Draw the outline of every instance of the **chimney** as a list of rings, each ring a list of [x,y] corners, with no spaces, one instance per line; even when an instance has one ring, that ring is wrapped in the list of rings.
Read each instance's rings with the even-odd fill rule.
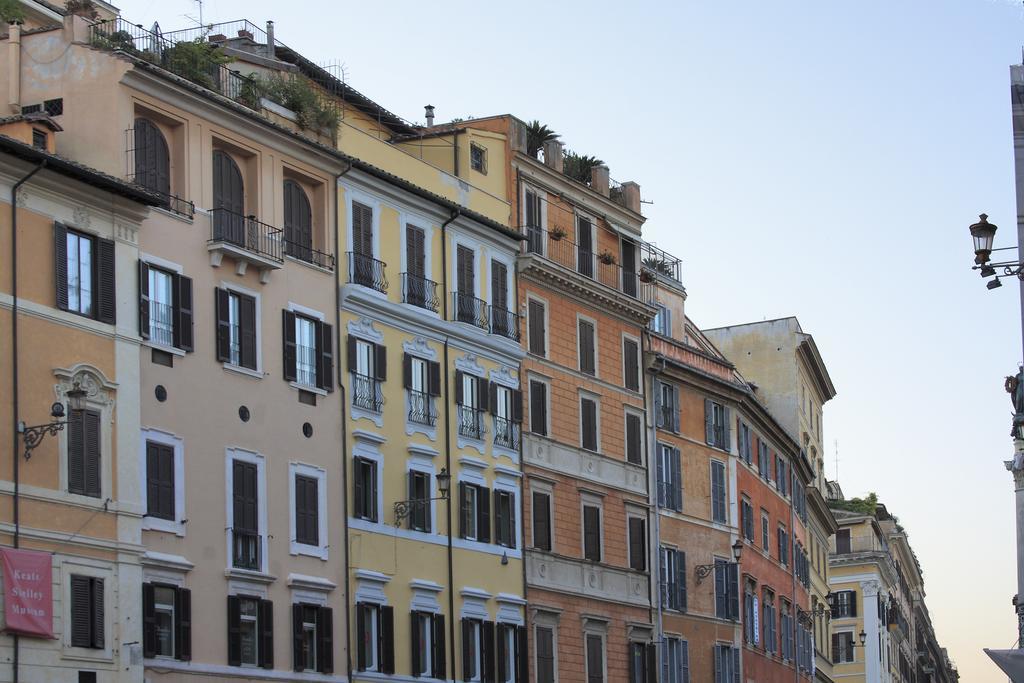
[[[559,173],[563,172],[564,159],[563,148],[563,144],[558,140],[550,140],[543,143],[544,159],[544,163]]]
[[[275,46],[276,46],[274,34],[274,23],[271,19],[266,22],[266,38],[267,42],[266,49],[266,56],[271,59],[275,59]]]
[[[641,213],[641,197],[639,184],[633,181],[622,182],[621,188],[622,192],[622,200],[625,207],[636,213]]]
[[[20,23],[11,23],[9,27],[8,56],[9,107],[12,113],[21,114],[20,95],[20,86],[21,70],[20,66],[21,46],[20,34],[21,28]]]
[[[605,165],[592,167],[591,174],[591,179],[590,188],[609,198],[609,193],[610,172],[609,167]]]
[[[434,123],[435,115],[435,109],[433,105],[428,105],[424,107],[425,111],[425,115],[427,127],[433,127]]]

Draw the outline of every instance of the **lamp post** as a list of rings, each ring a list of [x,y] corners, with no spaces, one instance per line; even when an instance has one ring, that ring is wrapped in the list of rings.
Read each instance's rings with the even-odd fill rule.
[[[400,526],[403,520],[411,514],[414,508],[427,505],[432,501],[439,500],[447,500],[449,497],[451,476],[443,466],[441,470],[435,477],[437,481],[439,496],[430,498],[402,500],[394,502],[395,526]]]
[[[1017,593],[1013,600],[1018,622],[1017,648],[1024,648],[1024,365],[1013,375],[1005,378],[1004,388],[1011,396],[1014,412],[1010,434],[1014,444],[1014,458],[1004,462],[1005,468],[1013,474],[1015,487],[1017,570]],[[1000,277],[1016,277],[1019,281],[1021,296],[1022,341],[1024,341],[1024,264],[1021,260],[1021,247],[1024,240],[1024,234],[1018,229],[1018,245],[1014,247],[994,248],[994,239],[998,226],[988,222],[986,214],[980,214],[979,221],[969,227],[975,254],[975,264],[971,269],[978,270],[981,277],[988,280],[986,285],[989,290],[1001,287]],[[1017,260],[993,261],[991,257],[993,252],[1017,249]]]
[[[65,409],[62,402],[53,402],[50,413],[53,421],[44,424],[28,426],[22,422],[18,422],[18,431],[21,435],[25,450],[23,455],[26,461],[30,459],[32,452],[42,441],[46,435],[54,436],[66,426],[68,420],[62,420],[65,416]],[[85,409],[87,392],[81,388],[79,383],[75,382],[72,389],[66,392],[69,411],[79,411]]]

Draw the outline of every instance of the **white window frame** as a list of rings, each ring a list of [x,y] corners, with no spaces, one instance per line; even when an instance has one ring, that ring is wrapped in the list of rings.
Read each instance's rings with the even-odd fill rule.
[[[452,241],[450,281],[451,293],[458,292],[458,246],[465,247],[473,252],[473,275],[474,279],[471,296],[483,300],[481,269],[482,265],[482,247],[479,242],[463,234],[453,233]],[[450,296],[450,292],[445,292],[445,296]]]
[[[305,672],[317,672],[318,661],[321,653],[318,650],[318,644],[320,639],[316,622],[317,621],[309,622],[303,619],[302,625],[303,637],[306,638],[308,633],[312,632],[313,636],[312,641],[311,656],[307,658],[306,667],[302,670]],[[319,607],[306,603],[300,603],[302,607],[303,617],[307,607]]]
[[[541,297],[533,293],[527,293],[526,298],[527,327],[526,325],[527,339],[526,348],[529,353],[533,353],[529,347],[530,313],[530,301],[535,302],[543,306],[544,312],[543,320],[544,336],[544,342],[543,357],[548,358],[550,354],[550,328],[549,324],[550,314],[550,306],[548,300]]]
[[[508,307],[506,310],[513,313],[516,312],[517,294],[514,284],[515,260],[500,252],[490,250],[489,259],[487,262],[488,269],[487,278],[487,290],[490,296],[487,300],[488,304],[493,304],[494,301],[493,280],[491,269],[493,262],[496,261],[504,265],[506,270],[505,285],[506,298]]]
[[[606,629],[598,629],[585,624],[582,632],[583,640],[583,653],[585,674],[588,680],[590,675],[589,666],[589,658],[587,650],[588,644],[588,640],[590,636],[596,636],[601,640],[602,662],[602,681],[608,682],[607,671],[607,661],[608,657],[607,644],[607,634]]]
[[[433,281],[432,272],[432,247],[434,228],[433,221],[420,214],[404,210],[399,212],[400,240],[400,272],[407,273],[409,267],[408,260],[406,227],[411,226],[424,232],[424,275],[425,279]],[[436,315],[432,310],[427,312]]]
[[[113,626],[115,583],[112,573],[112,568],[108,563],[75,557],[60,560],[59,571],[63,604],[61,611],[65,625],[62,643],[64,656],[75,659],[105,661],[113,662],[113,645],[115,638]],[[72,646],[71,609],[71,575],[76,575],[102,579],[104,583],[104,649],[85,648]]]
[[[527,223],[525,215],[526,199],[527,192],[532,192],[535,196],[540,208],[540,225],[536,226],[542,231],[541,248],[540,254],[547,257],[548,249],[548,244],[547,197],[547,191],[540,188],[527,182],[523,182],[520,200],[522,208],[521,215],[523,224],[521,228],[527,235]]]
[[[420,649],[420,654],[423,660],[424,666],[421,671],[412,673],[415,677],[432,678],[433,632],[433,615],[427,612],[416,610],[417,620],[417,629],[423,629],[425,623],[424,640],[424,645]],[[418,634],[410,634],[414,639]]]
[[[560,679],[558,675],[559,669],[559,650],[558,646],[559,638],[559,620],[558,613],[544,612],[538,608],[533,621],[534,638],[533,643],[537,643],[537,628],[544,628],[550,630],[552,634],[553,667],[554,679],[556,682]],[[533,677],[527,676],[529,680],[538,680],[539,661],[536,652],[538,648],[534,647],[534,651],[532,659],[533,667]]]
[[[144,515],[142,519],[142,529],[172,533],[184,537],[186,531],[184,458],[184,442],[182,438],[168,432],[154,428],[142,428],[140,435],[140,490],[144,498],[147,494],[148,461],[146,443],[150,441],[172,447],[174,451],[175,520],[168,520]]]
[[[355,476],[355,459],[360,458],[375,463],[376,471],[375,481],[376,489],[375,493],[376,505],[376,521],[354,516],[349,516],[350,526],[366,525],[367,528],[374,528],[378,525],[384,524],[384,507],[382,474],[384,465],[383,456],[377,446],[385,440],[373,433],[371,438],[366,438],[372,435],[360,431],[352,433],[356,437],[351,456],[352,461],[351,470]],[[348,491],[346,495],[352,495]]]
[[[663,336],[671,337],[672,326],[671,315],[671,311],[666,305],[655,301],[654,305],[657,311],[651,322],[651,330]]]
[[[474,644],[475,648],[469,653],[472,661],[472,668],[476,673],[467,680],[477,683],[483,680],[482,671],[482,664],[483,664],[481,647],[482,637],[482,622],[478,619],[470,619],[470,632],[469,642]],[[462,643],[462,647],[466,647],[466,643]]]
[[[66,254],[65,267],[67,271],[66,292],[69,312],[96,320],[98,300],[97,293],[92,287],[97,267],[97,245],[99,236],[67,225],[64,248]],[[80,247],[77,249],[75,258],[78,275],[78,289],[77,296],[79,301],[77,307],[72,307],[72,287],[71,266],[72,256],[68,239],[73,236],[78,244],[84,240],[89,242],[89,311],[82,311],[81,300],[82,285]]]
[[[835,629],[835,635],[849,634],[851,646],[849,648],[849,653],[852,658],[848,660],[835,661],[834,664],[839,665],[851,664],[857,662],[856,653],[856,642],[854,630],[850,629]]]
[[[421,461],[413,459],[409,461],[408,465],[407,472],[415,472],[425,474],[427,478],[427,494],[430,499],[426,505],[429,522],[429,531],[412,530],[414,534],[428,534],[434,536],[439,536],[439,532],[437,523],[433,487],[435,480],[435,469],[432,464],[428,465]]]
[[[642,348],[639,337],[624,333],[621,336],[621,344],[622,368],[621,366],[622,376],[622,386],[628,391],[639,393],[643,393],[643,377],[642,368],[643,364],[642,357]],[[630,341],[636,344],[637,352],[637,368],[636,366],[638,386],[636,390],[630,389],[625,386],[626,382],[627,372],[625,346],[626,341]]]
[[[230,360],[222,362],[225,369],[261,379],[263,378],[262,350],[262,302],[260,292],[242,287],[226,281],[221,281],[219,288],[227,290],[229,294],[229,310],[230,308],[230,294],[245,295],[253,298],[255,302],[255,321],[254,325],[256,356],[256,368],[253,370],[231,362]],[[239,337],[239,350],[241,341]]]
[[[368,601],[360,601],[357,606],[357,610],[363,607],[369,607],[368,613],[370,618],[370,626],[371,636],[368,658],[372,658],[372,662],[368,662],[366,668],[358,670],[358,666],[354,667],[354,671],[377,672],[380,666],[379,635],[381,604]],[[363,634],[357,633],[357,643],[359,643]],[[358,650],[361,645],[357,644],[355,651],[358,662]]]
[[[580,390],[578,394],[578,411],[579,415],[578,424],[578,436],[581,451],[592,452],[583,448],[582,400],[585,398],[591,400],[595,403],[595,413],[596,449],[593,453],[602,453],[602,441],[601,416],[602,410],[601,397],[597,394],[584,390]],[[550,393],[549,395],[549,408],[550,406]]]
[[[327,514],[327,473],[323,468],[303,463],[293,462],[288,464],[290,551],[290,555],[301,555],[315,557],[325,561],[329,559],[328,543]],[[296,496],[295,485],[297,475],[317,480],[317,498],[318,508],[317,512],[318,542],[316,546],[299,542],[297,538],[296,521]]]
[[[171,618],[171,654],[155,654],[155,658],[159,659],[172,660],[176,659],[175,654],[177,643],[177,635],[175,602],[173,597],[169,604],[165,603],[160,603],[157,598],[157,593],[162,590],[169,590],[174,591],[175,587],[165,584],[153,585],[153,607],[155,613],[169,613]]]
[[[260,657],[260,653],[262,646],[260,631],[260,598],[252,595],[238,595],[239,603],[239,635],[240,653],[245,650],[241,646],[242,633],[241,632],[241,623],[246,622],[255,623],[254,650],[256,661],[251,663],[245,662],[240,659],[240,666],[246,668],[254,668],[259,666]],[[256,616],[252,617],[242,614],[241,605],[241,601],[253,601],[257,603]]]
[[[593,378],[597,379],[601,377],[600,368],[599,330],[597,319],[577,312],[576,319],[576,348],[577,362],[576,369],[578,373],[588,376],[592,376],[582,370],[582,341],[580,335],[580,322],[587,322],[592,326],[593,332],[594,370]]]
[[[651,562],[649,557],[650,553],[649,542],[650,535],[648,527],[649,523],[645,510],[631,506],[627,502],[626,513],[626,526],[625,530],[626,546],[626,565],[630,571],[642,571],[646,573],[649,571]],[[630,521],[637,518],[643,522],[644,550],[644,569],[640,570],[632,569],[629,551],[632,539],[630,535]]]
[[[232,575],[240,574],[244,576],[255,574],[269,575],[269,554],[267,532],[267,512],[268,506],[264,456],[259,453],[238,448],[227,448],[225,458],[225,493],[227,526],[225,530],[227,574]],[[258,510],[257,516],[261,558],[260,571],[255,571],[233,567],[233,469],[232,464],[236,460],[253,464],[257,466],[257,482]]]
[[[326,316],[320,311],[289,301],[287,310],[295,315],[312,321],[326,323]],[[326,391],[316,386],[315,367],[314,361],[314,375],[312,384],[307,384],[299,381],[299,375],[298,371],[299,367],[298,354],[296,350],[296,380],[289,383],[295,388],[313,392],[324,396],[328,395]],[[315,357],[319,357],[323,352],[320,339],[316,338],[314,340]],[[296,327],[296,344],[298,341],[298,330]]]
[[[352,203],[356,202],[369,207],[372,211],[372,245],[373,251],[372,258],[380,260],[380,218],[382,201],[374,196],[344,183],[339,183],[345,192],[346,220],[346,251],[350,252],[354,251],[353,246],[353,216]]]
[[[155,256],[143,252],[139,252],[138,259],[150,267],[181,276],[184,275],[184,269],[180,264]],[[141,340],[142,345],[157,348],[176,355],[185,356],[186,352],[172,345],[166,345],[153,341],[152,326],[149,332],[150,338]],[[152,312],[149,313],[152,321]],[[175,326],[178,321],[173,321]]]

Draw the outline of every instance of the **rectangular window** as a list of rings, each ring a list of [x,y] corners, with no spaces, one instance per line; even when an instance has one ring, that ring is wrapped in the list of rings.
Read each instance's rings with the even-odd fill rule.
[[[470,143],[470,160],[472,170],[479,172],[486,175],[487,173],[487,159],[486,148],[483,147],[474,143]]]
[[[67,424],[68,492],[93,497],[101,497],[101,456],[100,447],[101,433],[100,429],[101,417],[99,411],[88,410],[69,410]]]
[[[662,657],[662,683],[690,683],[688,648],[688,642],[679,638],[671,637],[666,637],[663,642]]]
[[[93,313],[93,306],[94,272],[93,266],[94,256],[94,239],[86,235],[68,230],[66,235],[67,265],[67,290],[68,310],[91,317]]]
[[[486,543],[491,543],[491,532],[490,491],[485,487],[460,481],[459,486],[460,538]]]
[[[489,383],[486,378],[474,376],[460,371],[456,371],[455,391],[458,416],[458,432],[460,436],[477,439],[483,438],[483,414],[489,404]]]
[[[149,339],[155,343],[167,346],[172,346],[173,342],[174,318],[173,295],[174,282],[172,274],[154,267],[148,267],[149,324]]]
[[[533,547],[541,550],[552,551],[551,532],[551,500],[548,492],[532,491],[532,501]]]
[[[743,624],[744,642],[755,644],[757,643],[757,635],[756,610],[754,592],[755,588],[752,583],[747,583],[743,596]]]
[[[630,568],[636,571],[646,571],[646,523],[644,519],[639,517],[630,517],[628,520],[628,536],[629,564]]]
[[[72,647],[96,649],[105,649],[105,621],[104,582],[102,578],[72,574],[70,578],[70,623]]]
[[[254,297],[226,289],[217,289],[216,293],[217,345],[217,359],[239,367],[255,370],[257,366],[257,346],[256,301]]]
[[[534,189],[527,187],[524,191],[524,214],[523,219],[527,236],[527,248],[530,253],[544,254],[547,240],[543,225],[542,200],[538,193]]]
[[[853,617],[857,617],[857,596],[856,591],[849,590],[834,592],[832,596],[831,615],[833,619],[840,618]]]
[[[712,519],[716,522],[723,524],[727,522],[727,501],[725,464],[718,461],[711,461],[711,495]]]
[[[577,340],[579,369],[583,374],[596,375],[596,351],[595,328],[594,323],[587,320],[580,319],[578,322],[578,336]]]
[[[154,518],[176,521],[175,512],[175,492],[174,447],[169,445],[155,442],[146,441],[146,481],[147,515]]]
[[[547,423],[547,385],[543,382],[536,380],[530,380],[530,429],[532,433],[547,437],[548,432]]]
[[[515,497],[512,492],[501,490],[494,490],[495,544],[514,549],[516,546],[516,524]]]
[[[46,132],[38,129],[33,129],[32,134],[32,146],[45,151],[47,148],[48,136]]]
[[[678,389],[672,385],[664,382],[658,382],[655,391],[655,413],[656,427],[675,432],[679,432],[679,400]]]
[[[436,649],[434,639],[435,629],[434,625],[435,615],[431,613],[413,611],[411,615],[411,647],[412,651],[411,672],[414,677],[434,677],[434,657]]]
[[[427,532],[431,531],[430,480],[430,474],[412,469],[408,474],[408,499],[410,503],[408,521],[409,529]]]
[[[495,647],[496,639],[494,623],[475,619],[463,618],[462,622],[463,656],[463,681],[492,681],[496,678],[495,665]]]
[[[496,652],[497,674],[496,679],[498,683],[516,683],[526,676],[517,675],[520,658],[520,642],[525,633],[523,628],[508,624],[498,623],[495,628],[496,634]]]
[[[640,391],[640,361],[639,344],[635,339],[623,338],[623,347],[624,384],[627,389],[634,391]]]
[[[316,546],[320,546],[319,521],[319,482],[318,478],[297,475],[294,482],[295,490],[295,537],[297,542],[302,544]]]
[[[533,299],[529,299],[528,304],[528,349],[530,353],[541,356],[547,356],[546,319],[545,304],[539,301]]]
[[[762,440],[758,439],[758,455],[759,471],[761,475],[766,481],[770,480],[770,473],[769,469],[770,465],[770,458],[768,444]]]
[[[719,644],[714,646],[715,654],[715,683],[740,683],[740,678],[739,663],[740,653],[739,648],[728,645]]]
[[[547,627],[537,626],[535,630],[536,674],[537,683],[555,683],[555,646],[553,629]]]
[[[778,557],[780,563],[784,566],[788,566],[789,562],[789,548],[788,535],[786,530],[784,527],[780,526],[777,531]]]
[[[839,529],[836,533],[836,550],[837,554],[849,554],[851,551],[851,534],[850,529]]]
[[[164,270],[140,260],[138,264],[139,274],[139,335],[157,345],[179,348],[185,351],[193,351],[193,303],[192,280],[177,273]]]
[[[730,447],[729,409],[717,402],[705,399],[705,415],[706,443],[713,447],[728,451]]]
[[[600,635],[592,634],[586,634],[586,653],[587,683],[604,683],[605,679],[604,672],[604,643],[603,639]]]
[[[769,591],[765,589],[763,599],[763,616],[762,620],[764,635],[764,646],[766,652],[773,654],[777,652],[777,644],[776,637],[777,633],[776,624],[776,611],[774,605],[774,595]]]
[[[102,322],[113,324],[116,320],[115,271],[115,245],[113,241],[91,236],[68,229],[63,224],[54,222],[54,249],[55,298],[57,308],[94,318]]]
[[[494,433],[493,441],[496,446],[512,450],[518,450],[519,446],[520,427],[522,420],[522,396],[520,391],[491,381],[489,385],[489,403],[493,421]]]
[[[584,559],[595,562],[600,562],[602,558],[602,551],[601,512],[599,506],[583,505],[583,535]]]
[[[594,277],[595,250],[593,225],[590,219],[584,216],[576,216],[577,258],[577,272],[587,277]]]
[[[753,543],[754,539],[754,521],[753,508],[749,501],[745,499],[741,501],[741,514],[742,532],[744,537],[748,542]]]
[[[687,607],[686,563],[684,552],[673,549],[662,547],[659,554],[660,566],[661,604],[667,609],[685,611]]]
[[[658,443],[657,477],[658,489],[658,502],[659,506],[681,512],[683,505],[683,491],[681,477],[681,461],[679,449],[666,444]]]
[[[383,394],[382,383],[386,381],[387,369],[387,354],[384,346],[348,335],[348,371],[353,374],[353,403],[355,407],[377,413],[381,412],[383,403]]]
[[[394,622],[393,607],[376,605],[372,603],[356,603],[357,659],[357,670],[390,674],[394,674]]]
[[[628,411],[625,415],[625,449],[627,462],[638,465],[643,465],[643,440],[642,419],[640,415]]]
[[[440,364],[405,353],[403,357],[403,383],[408,393],[409,401],[409,409],[408,418],[410,422],[431,426],[436,424],[437,417],[433,398],[440,395]]]
[[[232,535],[233,544],[233,567],[257,571],[261,570],[261,555],[259,526],[258,469],[255,463],[236,460],[232,463],[233,509]]]
[[[580,397],[581,443],[581,448],[594,452],[598,452],[598,420],[597,403],[595,399],[588,397]]]
[[[375,461],[364,458],[356,457],[354,461],[354,517],[374,522],[378,522],[377,505],[377,465]]]
[[[750,427],[744,423],[739,423],[738,437],[739,439],[739,457],[749,465],[752,465],[752,437]]]
[[[761,528],[762,536],[762,548],[767,552],[770,548],[770,523],[769,518],[766,512],[762,510]]]
[[[333,624],[332,609],[324,606],[300,603],[292,605],[293,651],[293,667],[295,671],[333,673]]]
[[[723,619],[739,620],[739,601],[738,564],[734,562],[729,562],[719,559],[715,559],[715,595],[716,617]]]
[[[838,632],[832,634],[832,658],[834,663],[853,663],[855,660],[854,645],[854,636],[853,632]]]
[[[146,658],[170,658],[188,661],[191,657],[191,595],[188,589],[163,584],[145,583],[142,590],[143,628],[143,651]]]
[[[651,330],[663,336],[671,337],[671,311],[665,306],[661,304],[655,304],[656,310],[656,314],[652,319],[650,325]]]
[[[294,315],[295,333],[296,367],[295,372],[296,382],[308,386],[318,386],[317,364],[319,341],[320,336],[318,322],[300,315]]]

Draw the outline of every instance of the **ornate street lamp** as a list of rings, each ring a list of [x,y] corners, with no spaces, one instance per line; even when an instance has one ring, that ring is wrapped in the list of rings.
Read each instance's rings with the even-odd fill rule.
[[[696,565],[695,570],[695,575],[697,583],[701,582],[712,573],[720,566],[739,565],[740,558],[742,553],[744,544],[741,540],[737,539],[731,547],[734,559],[734,562],[717,562],[709,564]]]
[[[68,420],[62,420],[65,416],[64,404],[60,402],[54,402],[51,406],[51,416],[55,420],[49,423],[31,426],[27,426],[23,422],[19,422],[18,429],[24,443],[24,459],[29,460],[33,451],[42,441],[46,435],[54,436],[66,426]],[[69,411],[80,411],[85,409],[87,392],[82,388],[77,380],[71,389],[66,392]]]
[[[988,215],[983,213],[979,215],[980,221],[971,225],[969,229],[974,242],[975,256],[975,263],[979,265],[986,264],[989,260],[992,249],[995,234],[997,230],[997,226],[987,222]]]
[[[414,507],[426,505],[435,500],[447,500],[449,497],[451,476],[444,466],[435,477],[437,481],[438,488],[440,495],[437,497],[422,499],[414,499],[398,501],[394,502],[395,526],[401,526],[402,521],[410,515]]]

